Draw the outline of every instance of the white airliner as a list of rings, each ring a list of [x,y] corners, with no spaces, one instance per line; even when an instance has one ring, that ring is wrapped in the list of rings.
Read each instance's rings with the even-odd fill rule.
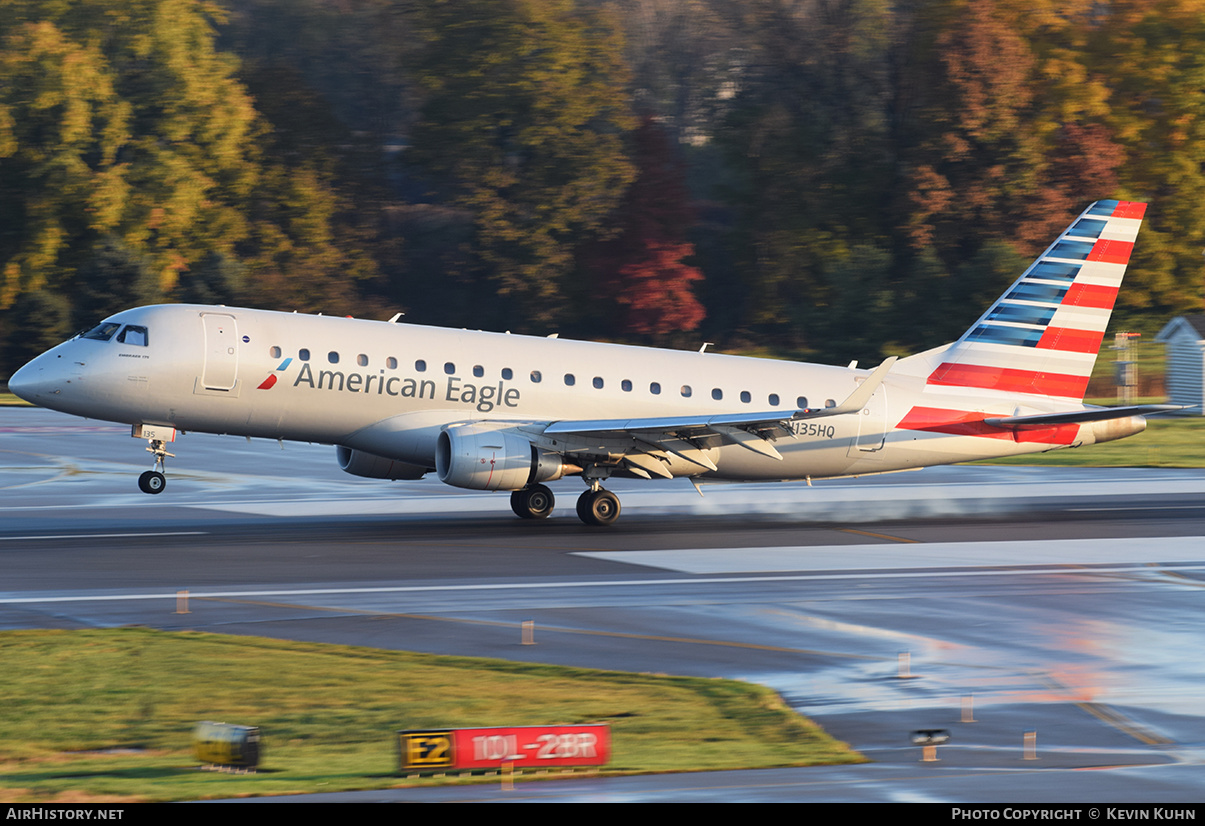
[[[1087,445],[1129,436],[1145,429],[1144,415],[1178,408],[1164,404],[1101,409],[1082,405],[1084,394],[1146,207],[1139,202],[1099,201],[1088,207],[957,342],[905,358],[889,358],[873,370],[614,345],[353,319],[200,305],[156,305],[124,311],[34,359],[10,378],[10,391],[33,403],[75,415],[131,424],[133,437],[148,440],[155,467],[138,481],[145,493],[162,493],[167,445],[186,430],[335,444],[340,468],[357,476],[414,480],[433,470],[442,482],[467,489],[511,491],[511,507],[521,518],[542,519],[554,509],[553,492],[542,483],[576,473],[588,486],[577,502],[577,515],[589,525],[609,525],[620,515],[619,500],[601,484],[611,476],[687,477],[694,481],[814,479],[855,476]]]

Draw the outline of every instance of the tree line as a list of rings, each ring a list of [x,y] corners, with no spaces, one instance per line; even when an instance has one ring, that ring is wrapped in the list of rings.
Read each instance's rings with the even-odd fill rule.
[[[122,308],[160,301],[189,301],[384,317],[401,310],[418,322],[695,347],[703,338],[724,347],[838,361],[914,351],[952,339],[1092,200],[1111,197],[1152,202],[1116,312],[1118,323],[1150,332],[1176,312],[1199,308],[1205,228],[1205,2],[1191,0],[495,0],[10,0],[0,7],[0,377],[68,334]]]

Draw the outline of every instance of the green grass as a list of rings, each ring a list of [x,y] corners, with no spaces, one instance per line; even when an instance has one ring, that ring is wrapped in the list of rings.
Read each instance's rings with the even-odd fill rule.
[[[614,758],[603,774],[643,773],[861,762],[861,757],[785,706],[775,693],[765,688],[727,680],[657,676],[195,633],[174,634],[136,628],[111,630],[6,632],[1,634],[0,800],[41,802],[174,800],[377,788],[438,782],[397,777],[394,732],[401,729],[602,722],[611,724]],[[261,726],[264,739],[263,771],[243,777],[199,771],[191,753],[190,730],[200,719]]]
[[[0,407],[7,406],[33,406],[11,393],[5,392],[0,392]]]

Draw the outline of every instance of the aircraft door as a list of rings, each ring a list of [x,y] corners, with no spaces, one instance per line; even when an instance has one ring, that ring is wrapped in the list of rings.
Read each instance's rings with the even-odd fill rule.
[[[848,451],[848,456],[855,457],[882,449],[885,443],[887,425],[886,420],[887,407],[886,398],[887,389],[882,384],[874,393],[864,409],[857,415],[858,425],[858,432]]]
[[[202,378],[203,388],[213,390],[232,390],[236,385],[238,361],[238,345],[237,324],[234,317],[228,314],[202,313],[205,335],[205,357]]]

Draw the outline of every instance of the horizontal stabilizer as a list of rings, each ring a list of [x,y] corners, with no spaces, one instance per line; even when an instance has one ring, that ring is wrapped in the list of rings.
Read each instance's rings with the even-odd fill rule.
[[[1148,404],[1117,407],[1091,408],[1069,412],[1020,416],[987,418],[983,421],[988,425],[1000,427],[1038,427],[1118,419],[1138,415],[1148,416],[1182,411],[1192,406],[1185,405],[1160,404]]]

